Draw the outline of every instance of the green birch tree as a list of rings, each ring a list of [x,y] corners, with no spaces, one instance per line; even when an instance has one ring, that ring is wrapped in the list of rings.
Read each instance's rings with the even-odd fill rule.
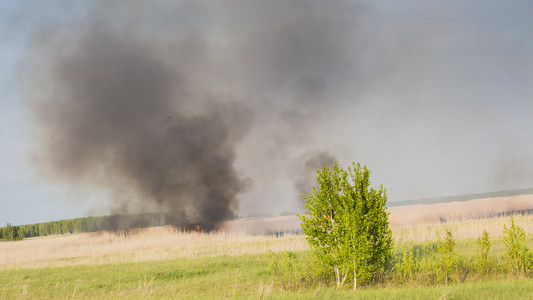
[[[358,283],[365,282],[373,279],[378,272],[388,267],[391,261],[393,240],[388,221],[389,214],[386,210],[386,190],[381,186],[379,190],[370,187],[370,171],[365,167],[354,163],[346,170],[339,168],[337,164],[331,168],[324,167],[317,172],[317,188],[313,187],[311,192],[305,198],[307,211],[299,217],[301,221],[301,227],[317,259],[318,268],[324,276],[334,279],[338,287],[342,286],[347,282],[353,282],[354,291]]]

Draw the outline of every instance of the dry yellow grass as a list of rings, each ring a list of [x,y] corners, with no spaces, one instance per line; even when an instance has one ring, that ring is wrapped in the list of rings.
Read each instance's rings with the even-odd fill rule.
[[[180,231],[172,227],[156,227],[145,229],[115,233],[109,232],[93,233],[37,238],[14,242],[0,242],[0,269],[25,268],[87,264],[115,263],[170,259],[181,257],[192,257],[262,253],[269,251],[291,250],[295,251],[308,249],[307,243],[301,236],[287,235],[278,238],[270,236],[252,235],[241,233],[188,233]]]
[[[398,243],[406,242],[410,241],[415,242],[433,241],[438,239],[439,235],[442,235],[445,229],[451,230],[455,239],[459,240],[474,239],[480,237],[484,230],[488,231],[492,238],[497,238],[503,236],[503,225],[511,223],[509,217],[496,217],[498,218],[475,219],[462,221],[458,221],[441,224],[427,224],[399,227],[392,227],[394,240]],[[533,234],[533,215],[526,215],[524,216],[514,216],[516,224],[523,228],[529,234]]]
[[[116,263],[171,259],[181,257],[193,257],[263,253],[270,250],[276,252],[286,250],[296,251],[308,249],[308,245],[303,236],[295,235],[285,235],[281,237],[248,234],[235,232],[226,233],[222,232],[214,233],[188,233],[180,231],[172,227],[157,227],[117,233],[103,232],[39,238],[31,239],[15,242],[0,242],[0,269],[34,268],[71,265]],[[493,238],[502,236],[503,223],[509,224],[509,217],[497,218],[471,220],[441,224],[426,224],[403,227],[392,226],[394,240],[398,243],[410,241],[417,242],[436,240],[445,229],[451,229],[457,240],[477,238],[486,229]],[[515,216],[516,223],[529,233],[533,233],[533,216]]]
[[[391,226],[400,226],[424,224],[436,224],[444,222],[452,222],[456,220],[464,220],[487,217],[493,216],[497,214],[507,212],[529,210],[533,209],[533,194],[521,195],[502,197],[478,199],[466,201],[451,202],[430,204],[408,205],[388,208],[390,215],[389,219]]]

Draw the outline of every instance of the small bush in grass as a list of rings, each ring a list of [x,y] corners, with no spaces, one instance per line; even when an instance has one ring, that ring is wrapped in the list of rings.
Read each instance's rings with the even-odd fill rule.
[[[297,253],[290,251],[283,251],[279,253],[269,252],[270,257],[269,272],[275,275],[279,280],[282,287],[286,290],[295,290],[293,289],[309,286],[316,278],[316,272],[313,271],[312,264],[312,258],[306,253]]]
[[[422,246],[415,247],[415,258],[418,263],[418,272],[417,281],[421,284],[426,285],[430,285],[438,283],[438,277],[440,273],[440,269],[438,253],[438,244],[430,243]]]
[[[403,282],[409,282],[413,281],[416,277],[419,270],[419,266],[418,257],[416,258],[414,249],[410,249],[410,250],[404,253],[397,258],[397,262],[395,267],[396,275],[396,280]]]
[[[440,260],[438,256],[438,245],[434,243],[425,243],[427,244],[413,246],[407,251],[397,256],[395,262],[393,269],[391,271],[390,277],[394,283],[405,283],[419,285],[431,285],[439,282],[438,276],[441,274],[440,269]]]
[[[475,240],[479,247],[478,251],[478,255],[477,259],[476,268],[477,272],[482,275],[487,275],[492,269],[495,263],[494,260],[489,259],[489,253],[491,246],[491,242],[490,238],[489,233],[485,230],[482,235],[482,236]]]
[[[532,254],[530,250],[527,246],[526,234],[523,228],[515,224],[515,220],[512,216],[510,219],[511,223],[509,228],[505,223],[503,228],[504,238],[504,242],[506,249],[506,260],[508,269],[516,274],[525,274],[530,271],[532,264]]]
[[[474,258],[467,258],[459,256],[457,256],[456,265],[455,267],[454,278],[460,282],[465,282],[476,270],[476,262]]]
[[[442,271],[441,275],[444,280],[445,284],[449,284],[448,283],[452,276],[452,271],[457,267],[458,261],[458,257],[454,251],[455,246],[456,244],[451,231],[446,229],[446,235],[443,242],[439,246],[439,250],[441,270]]]

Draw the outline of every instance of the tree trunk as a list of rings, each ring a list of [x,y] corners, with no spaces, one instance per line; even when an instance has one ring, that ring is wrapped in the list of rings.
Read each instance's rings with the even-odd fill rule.
[[[337,288],[341,287],[340,286],[340,278],[339,269],[336,265],[334,268],[335,269],[335,273],[337,282]]]
[[[348,273],[348,271],[346,271],[342,277],[341,284],[341,286],[343,286],[347,277]]]
[[[356,267],[356,262],[354,259],[354,272],[353,270],[354,274],[354,291],[356,290],[357,286],[357,282]]]
[[[356,272],[354,268],[354,292],[356,290],[357,286],[357,281]]]

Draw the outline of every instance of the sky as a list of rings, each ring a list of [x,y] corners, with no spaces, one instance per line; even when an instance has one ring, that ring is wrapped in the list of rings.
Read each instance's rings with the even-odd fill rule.
[[[208,170],[222,170],[222,183],[236,186],[228,192],[228,207],[240,216],[300,211],[303,203],[299,195],[312,183],[314,167],[335,161],[345,167],[356,161],[369,166],[373,186],[384,185],[390,202],[533,187],[533,39],[533,4],[528,1],[327,1],[230,1],[225,5],[209,1],[116,1],[110,8],[102,1],[56,1],[46,2],[2,1],[0,8],[0,223],[24,224],[91,215],[175,208],[173,197],[184,189],[203,187],[213,180],[202,175]],[[148,154],[144,151],[156,136],[138,134],[158,128],[183,129],[178,139],[181,144],[200,135],[209,137],[201,153],[215,156],[220,164],[188,163],[190,156],[168,157],[155,150]],[[157,103],[162,110],[126,110],[125,122],[110,122],[105,116],[118,117],[107,105],[110,95],[125,95],[115,102],[119,105]],[[156,169],[131,168],[138,160],[161,157],[180,166],[162,171],[162,178],[139,176]],[[150,82],[161,77],[161,89],[131,101],[123,87],[134,90],[137,82]],[[81,125],[113,137],[108,139],[64,128],[76,128]],[[151,124],[163,114],[174,117],[172,125]],[[185,186],[174,182],[181,175],[199,180]],[[77,110],[89,106],[73,120],[60,112]],[[129,54],[132,59],[116,63],[115,52]],[[153,188],[173,175],[169,188]],[[222,135],[220,143],[211,144],[212,132]],[[176,205],[189,205],[200,211],[194,202],[177,200]],[[212,125],[196,126],[194,120],[219,122]],[[98,81],[100,74],[114,74],[115,78]],[[110,149],[113,155],[95,153],[100,148]],[[94,126],[91,120],[101,115],[105,117]],[[88,93],[83,85],[99,87]],[[144,70],[140,79],[132,75],[140,70]],[[131,129],[141,118],[143,126]],[[117,160],[114,156],[127,157],[132,160]],[[109,88],[109,95],[97,92]]]

